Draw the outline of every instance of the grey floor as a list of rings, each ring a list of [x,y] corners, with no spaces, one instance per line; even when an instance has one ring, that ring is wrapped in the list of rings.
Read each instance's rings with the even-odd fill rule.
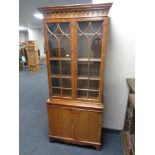
[[[19,106],[20,110],[19,114],[20,118],[19,120],[20,126],[20,130],[19,137],[20,135],[19,143],[20,141],[19,147],[19,151],[20,155],[95,155],[93,154],[100,155],[123,155],[122,147],[121,142],[120,135],[118,134],[106,133],[105,132],[102,139],[104,139],[103,147],[102,147],[101,151],[96,151],[95,149],[86,147],[88,148],[58,143],[50,143],[48,137],[48,132],[47,115],[46,106],[45,102],[48,97],[47,75],[46,70],[46,66],[41,64],[41,68],[40,72],[36,73],[31,73],[27,71],[20,71],[19,75],[20,77],[19,83],[20,85],[19,89],[20,93],[19,94],[20,96],[19,101],[20,105]]]

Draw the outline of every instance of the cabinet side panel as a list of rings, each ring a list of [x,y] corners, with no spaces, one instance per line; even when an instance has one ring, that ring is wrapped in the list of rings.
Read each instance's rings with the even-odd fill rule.
[[[99,87],[100,92],[99,93],[99,98],[101,102],[102,100],[103,92],[103,88],[104,76],[104,72],[105,58],[106,43],[106,38],[108,26],[108,17],[104,17],[103,33],[102,46],[101,61],[101,65],[100,78],[100,86],[99,84],[100,89]]]
[[[67,138],[73,138],[73,130],[72,126],[73,122],[73,111],[69,109],[62,108],[56,107],[50,107],[49,109],[48,107],[48,112],[49,128],[49,134],[53,136],[57,136]]]

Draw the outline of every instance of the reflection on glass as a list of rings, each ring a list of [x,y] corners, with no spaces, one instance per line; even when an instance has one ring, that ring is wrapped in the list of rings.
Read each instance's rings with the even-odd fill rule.
[[[92,38],[92,39],[90,43],[91,47],[90,57],[93,58],[100,58],[101,56],[101,50],[102,42],[101,38],[96,35]]]

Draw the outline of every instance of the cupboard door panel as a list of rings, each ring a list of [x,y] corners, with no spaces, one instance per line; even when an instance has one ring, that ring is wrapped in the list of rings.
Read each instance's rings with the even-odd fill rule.
[[[55,136],[69,138],[73,138],[73,126],[72,128],[73,122],[73,110],[63,108],[55,107],[51,107],[53,108],[48,108],[49,127],[50,132],[49,130],[50,135]]]
[[[82,110],[76,110],[75,112],[75,116],[74,116],[76,120],[75,119],[76,124],[75,131],[74,129],[75,135],[74,133],[75,137],[74,138],[79,141],[97,142],[99,143],[100,142],[102,122],[102,113],[98,112]]]

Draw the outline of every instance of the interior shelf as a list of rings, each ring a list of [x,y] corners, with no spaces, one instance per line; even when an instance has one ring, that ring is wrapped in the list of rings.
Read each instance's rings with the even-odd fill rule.
[[[78,100],[82,99],[83,100],[97,100],[98,98],[99,97],[94,97],[90,96],[92,97],[90,98],[86,96],[81,96],[80,94],[77,98]]]
[[[90,89],[85,89],[77,88],[77,90],[88,91],[93,91],[98,92],[100,90]]]
[[[58,58],[60,57],[52,57],[54,58],[50,58],[50,60],[62,60],[67,61],[71,61],[71,58],[62,57]]]
[[[97,62],[101,62],[101,59],[99,58],[89,58],[91,59],[85,58],[79,58],[78,61],[88,61]],[[54,58],[50,58],[50,60],[65,60],[63,61],[67,60],[65,61],[71,61],[71,58],[62,57],[58,58],[60,57],[52,57]]]
[[[100,77],[97,77],[93,76],[95,77],[91,76],[92,77],[84,76],[79,76],[76,78],[81,80],[84,79],[89,80],[87,79],[92,80],[100,80]]]
[[[70,90],[71,90],[71,88],[61,87],[52,87],[54,90],[56,88],[57,89]]]
[[[71,77],[72,76],[65,75],[59,76],[61,75],[51,75],[51,78],[66,78],[70,79]]]
[[[101,59],[99,58],[89,58],[91,59],[85,58],[79,58],[78,61],[90,61],[101,62]]]

